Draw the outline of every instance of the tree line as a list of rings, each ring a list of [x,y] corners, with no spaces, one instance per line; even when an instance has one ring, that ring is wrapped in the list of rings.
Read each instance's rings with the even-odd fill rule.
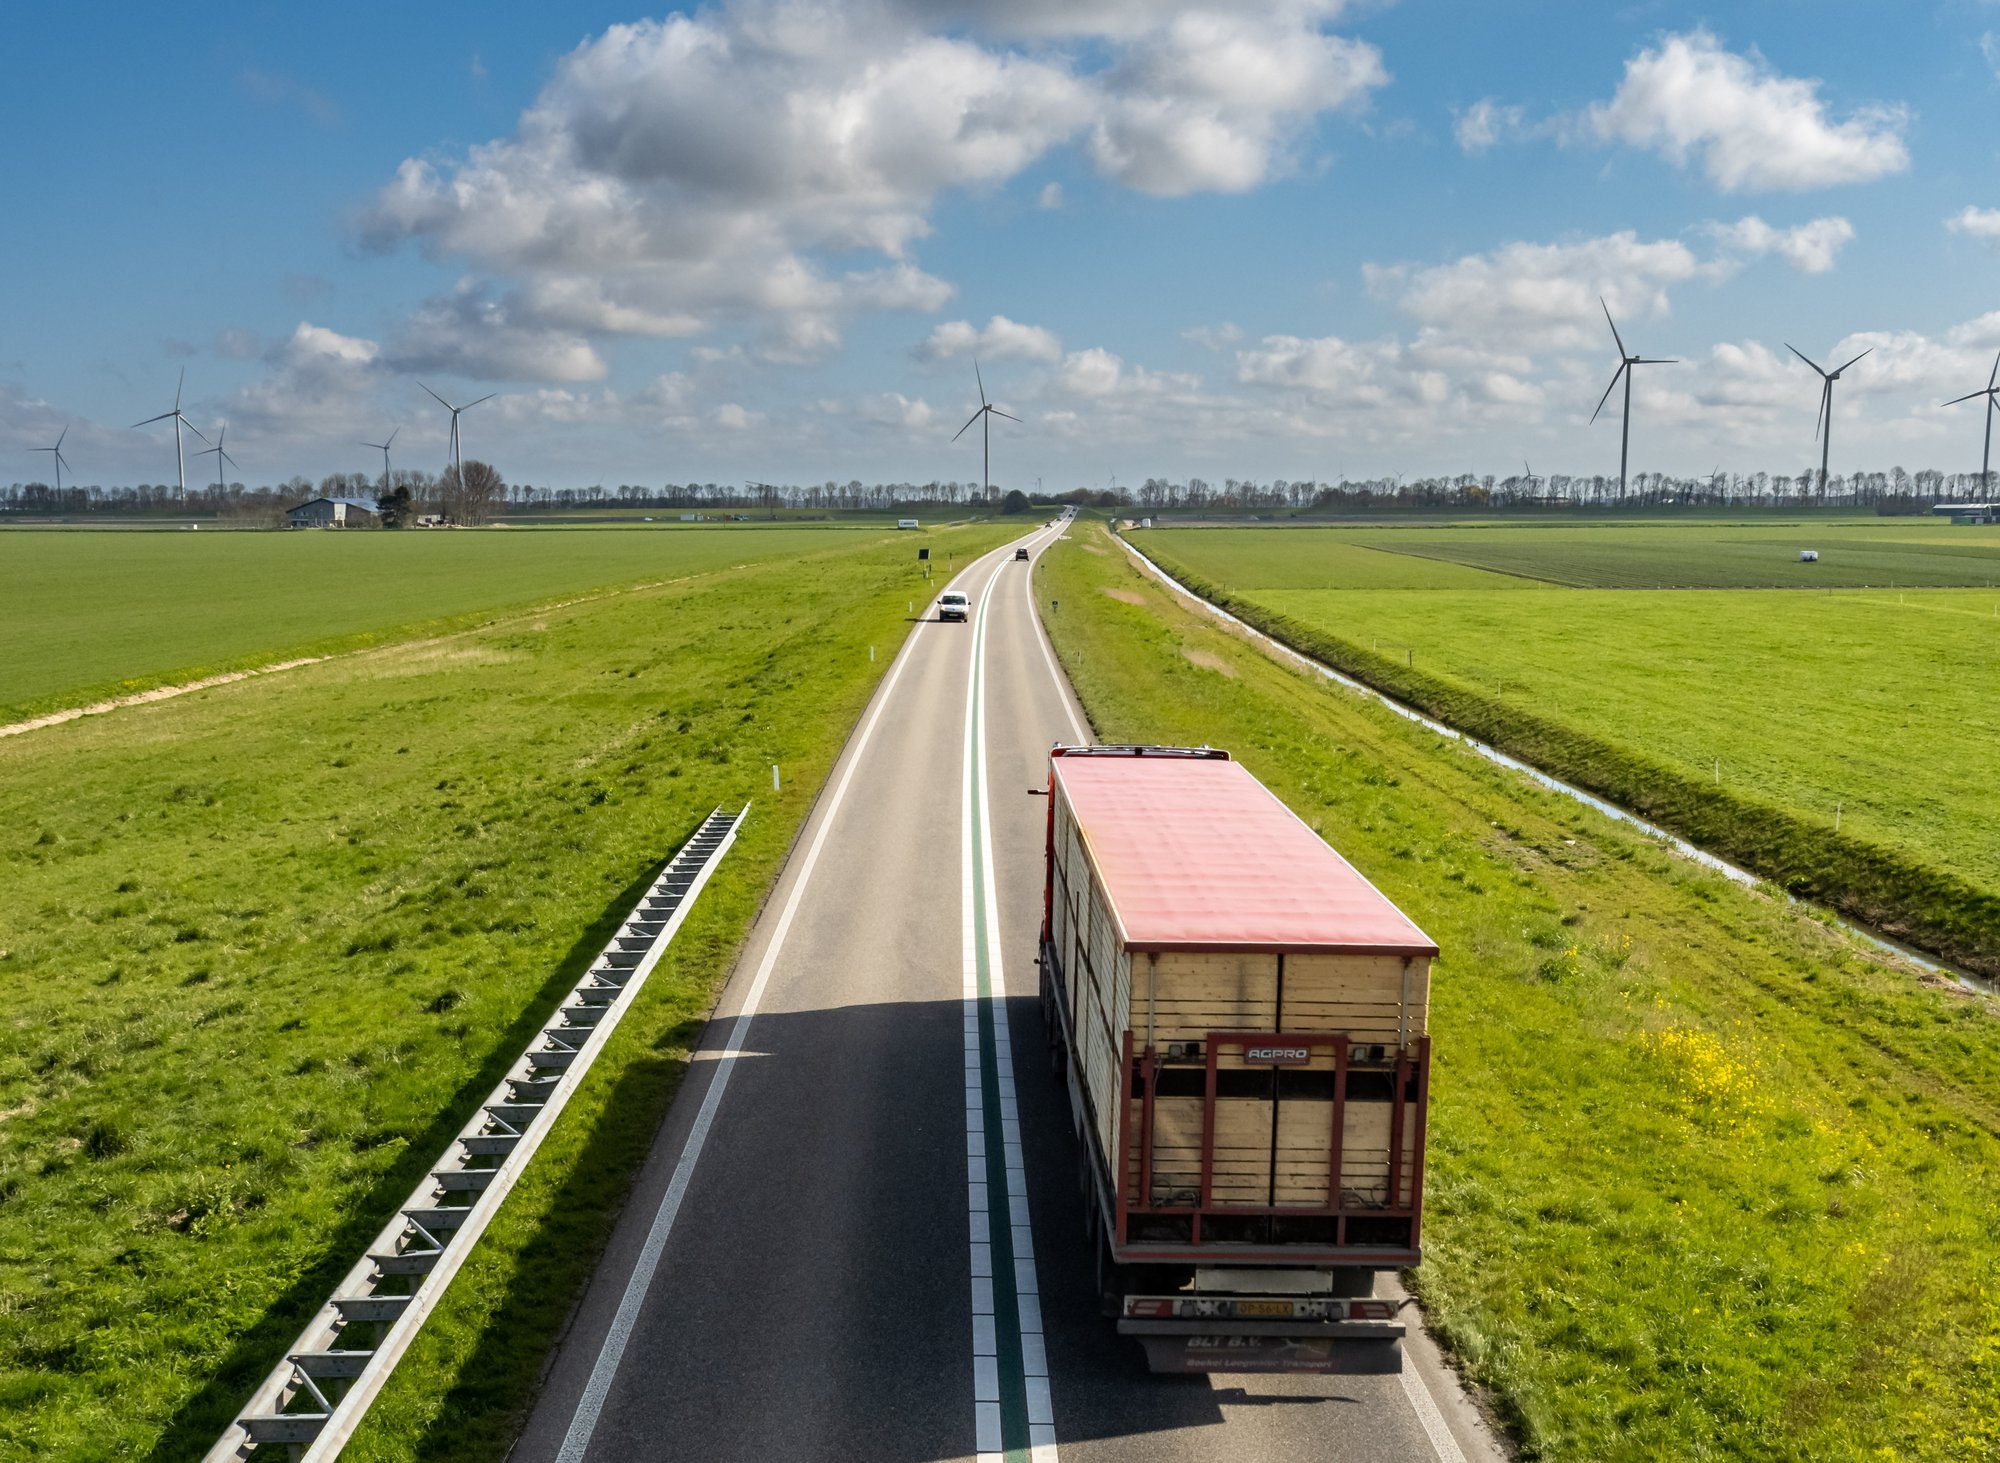
[[[1557,474],[1474,475],[1276,480],[1147,477],[1140,486],[1010,494],[1035,505],[1074,503],[1168,513],[1222,513],[1317,509],[1361,512],[1488,508],[1841,507],[1920,513],[1937,503],[1984,501],[1994,488],[1978,474],[1896,468],[1832,476],[1822,488],[1815,468],[1793,473],[1633,474],[1622,498],[1616,477]],[[65,486],[60,494],[41,481],[0,486],[0,513],[42,516],[212,515],[228,520],[282,524],[286,510],[319,495],[387,502],[389,518],[410,521],[429,513],[457,523],[477,523],[502,512],[527,510],[644,509],[715,512],[960,509],[997,507],[999,491],[960,481],[777,484],[696,482],[559,488],[506,481],[488,464],[468,461],[463,484],[454,473],[397,468],[386,482],[381,474],[331,473],[317,482],[300,475],[274,485],[215,484],[190,489],[184,502],[171,484]]]
[[[1152,477],[1120,500],[1144,511],[1214,513],[1320,509],[1363,512],[1485,508],[1837,507],[1871,509],[1884,513],[1924,513],[1937,503],[1986,501],[1994,489],[1991,480],[1978,473],[1947,474],[1931,468],[1911,473],[1900,466],[1887,470],[1831,476],[1823,486],[1813,467],[1793,474],[1715,472],[1708,475],[1684,477],[1661,473],[1633,473],[1622,496],[1617,477],[1557,474],[1477,475],[1469,473],[1404,481],[1400,475],[1332,482],[1278,479],[1269,483],[1228,478],[1215,486],[1197,476],[1182,482]]]

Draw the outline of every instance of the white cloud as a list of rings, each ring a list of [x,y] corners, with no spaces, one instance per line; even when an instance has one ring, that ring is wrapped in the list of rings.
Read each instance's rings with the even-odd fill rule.
[[[344,419],[361,395],[378,384],[382,376],[382,350],[375,341],[347,335],[301,320],[290,335],[264,351],[265,375],[234,392],[227,402],[227,415],[247,429],[290,431],[314,422],[329,424]]]
[[[918,359],[933,362],[971,357],[988,360],[1024,360],[1057,361],[1063,356],[1060,338],[1044,327],[1019,323],[996,314],[982,330],[963,320],[940,323],[916,349]]]
[[[1142,192],[1174,197],[1198,191],[1243,192],[1288,167],[1287,149],[1310,120],[1323,111],[1358,106],[1389,79],[1375,47],[1300,24],[1295,13],[1258,14],[1251,6],[1241,10],[1188,12],[1133,44],[1105,78],[1102,102],[1092,130],[1091,154],[1101,172]]]
[[[1353,344],[1334,335],[1313,339],[1277,334],[1263,338],[1258,347],[1238,352],[1238,381],[1248,384],[1300,389],[1345,409],[1377,409],[1397,403],[1432,407],[1443,402],[1450,391],[1444,372],[1424,368],[1411,360],[1407,347],[1393,340]]]
[[[2000,37],[1989,30],[1981,35],[1979,44],[1982,55],[1988,66],[1994,73],[1996,78],[2000,78]]]
[[[1243,338],[1243,330],[1232,323],[1225,322],[1218,326],[1196,326],[1183,331],[1182,338],[1210,350],[1219,351],[1233,346]]]
[[[1754,214],[1730,224],[1713,222],[1706,229],[1726,251],[1752,257],[1775,254],[1803,273],[1824,273],[1833,270],[1839,250],[1854,237],[1854,227],[1843,217],[1824,217],[1787,229],[1775,228]]]
[[[468,280],[451,293],[426,300],[402,326],[391,345],[391,357],[401,370],[447,372],[484,380],[577,382],[604,379],[608,366],[584,336],[559,324],[547,324],[516,297],[499,297],[486,287]]]
[[[1497,349],[1573,348],[1598,341],[1603,332],[1600,296],[1621,320],[1665,315],[1669,308],[1668,287],[1701,277],[1714,269],[1677,240],[1643,241],[1630,229],[1602,237],[1555,244],[1510,243],[1492,252],[1433,267],[1364,265],[1364,278],[1372,292],[1390,301],[1444,339],[1473,342]]]
[[[2000,209],[1985,209],[1969,205],[1958,214],[1946,220],[1946,228],[1952,232],[1961,233],[1990,245],[2000,246]]]
[[[1865,181],[1907,169],[1909,158],[1902,135],[1910,117],[1902,106],[1864,106],[1839,122],[1830,117],[1815,80],[1782,76],[1757,54],[1741,55],[1725,50],[1714,34],[1700,30],[1668,37],[1628,62],[1622,85],[1610,101],[1590,108],[1584,121],[1600,138],[1658,151],[1678,166],[1698,158],[1710,181],[1727,192],[1793,190]]]
[[[1103,173],[1138,190],[1170,196],[1205,190],[1242,191],[1288,168],[1315,117],[1360,103],[1386,79],[1375,49],[1324,29],[1339,7],[1324,0],[1255,0],[1200,9],[1131,0],[1016,6],[969,0],[941,7],[877,0],[838,7],[809,0],[737,0],[692,14],[611,27],[566,56],[513,135],[473,147],[460,161],[406,160],[358,221],[361,240],[383,250],[408,242],[512,282],[503,302],[508,327],[548,338],[476,351],[490,373],[543,363],[578,380],[596,371],[595,336],[681,336],[733,320],[769,329],[768,359],[807,360],[836,343],[847,319],[864,310],[938,310],[953,291],[911,261],[941,192],[999,186],[1059,147],[1081,145]],[[829,260],[875,253],[884,267],[835,275]],[[435,301],[405,333],[423,342],[439,332]],[[1061,201],[1053,183],[1041,193],[1044,207]]]
[[[920,398],[912,399],[901,393],[894,391],[878,393],[865,399],[859,406],[859,414],[867,420],[880,425],[893,427],[906,434],[917,435],[936,430],[939,424],[937,413],[928,402]]]
[[[1084,397],[1100,397],[1110,395],[1119,388],[1125,365],[1119,356],[1102,348],[1094,347],[1071,353],[1064,359],[1057,379],[1061,390]]]
[[[1522,135],[1525,130],[1524,112],[1520,106],[1502,105],[1492,98],[1483,98],[1455,115],[1454,137],[1462,151],[1475,154]]]
[[[1052,181],[1045,184],[1038,194],[1037,203],[1038,208],[1050,211],[1060,209],[1064,201],[1063,189],[1059,182]]]

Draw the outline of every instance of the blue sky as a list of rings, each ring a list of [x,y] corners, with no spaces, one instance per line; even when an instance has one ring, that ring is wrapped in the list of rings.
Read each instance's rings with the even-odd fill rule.
[[[171,479],[171,436],[124,425],[166,409],[185,366],[191,420],[229,433],[245,482],[379,465],[357,442],[400,427],[398,465],[440,466],[445,424],[417,381],[456,399],[500,393],[465,419],[467,449],[536,484],[977,477],[976,447],[948,440],[973,407],[973,353],[998,401],[1025,419],[995,436],[995,480],[1006,486],[1173,478],[1511,471],[1616,472],[1617,422],[1585,423],[1616,361],[1594,301],[1607,294],[1632,345],[1685,363],[1642,373],[1633,427],[1635,467],[1795,471],[1811,457],[1817,382],[1783,345],[1841,358],[1873,348],[1836,391],[1835,468],[1977,468],[1979,411],[1937,403],[1982,385],[2000,347],[2000,186],[1989,120],[2000,88],[2000,5],[1439,5],[1250,0],[1207,9],[1152,0],[879,0],[844,6],[747,0],[690,11],[213,4],[179,16],[86,5],[15,16],[1,166],[0,254],[11,268],[0,326],[0,481],[33,479],[57,430],[83,482]]]

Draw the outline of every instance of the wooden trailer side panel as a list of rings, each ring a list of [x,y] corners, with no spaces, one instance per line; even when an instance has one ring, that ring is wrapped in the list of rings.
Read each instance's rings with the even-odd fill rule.
[[[1277,957],[1270,955],[1236,952],[1142,952],[1136,960],[1140,979],[1134,983],[1127,1019],[1143,1046],[1149,1032],[1153,1046],[1201,1039],[1209,1032],[1219,1030],[1270,1029],[1277,1010]]]
[[[1124,1016],[1129,1007],[1130,957],[1123,949],[1109,904],[1091,869],[1076,822],[1058,790],[1055,811],[1057,874],[1056,903],[1065,907],[1056,918],[1053,941],[1067,980],[1079,1078],[1090,1099],[1102,1153],[1117,1161]]]
[[[1427,1033],[1430,958],[1329,953],[1287,955],[1285,962],[1282,1022],[1274,1030],[1348,1034],[1355,1043],[1404,1044]]]
[[[1346,1035],[1354,1048],[1381,1047],[1386,1061],[1427,1033],[1429,958],[1337,953],[1285,954],[1166,951],[1135,954],[1127,1015],[1138,1050],[1165,1054],[1170,1044],[1205,1043],[1218,1032]],[[1333,1151],[1340,1151],[1340,1203],[1362,1207],[1391,1204],[1392,1085],[1386,1070],[1349,1079],[1338,1143],[1334,1139],[1333,1048],[1315,1048],[1311,1062],[1282,1074],[1246,1058],[1244,1042],[1218,1042],[1215,1057],[1220,1082],[1208,1155],[1208,1202],[1215,1204],[1318,1206],[1331,1202]],[[1194,1071],[1170,1063],[1160,1069],[1148,1134],[1143,1102],[1128,1099],[1133,1150],[1124,1156],[1128,1190],[1141,1205],[1189,1205],[1202,1195],[1205,1093],[1188,1090]],[[1414,1147],[1404,1142],[1395,1202],[1408,1204],[1417,1178]],[[1150,1164],[1138,1149],[1149,1140]]]
[[[1236,1030],[1347,1034],[1356,1043],[1403,1045],[1427,1033],[1429,958],[1342,954],[1289,954],[1281,957],[1264,953],[1167,951],[1139,954],[1126,1019],[1143,1044],[1149,1032],[1154,1045],[1200,1039],[1211,1031]]]

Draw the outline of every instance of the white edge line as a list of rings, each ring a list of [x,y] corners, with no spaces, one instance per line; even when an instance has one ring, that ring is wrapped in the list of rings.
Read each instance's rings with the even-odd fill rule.
[[[1415,1359],[1406,1346],[1405,1364],[1398,1374],[1413,1411],[1440,1463],[1467,1463],[1465,1456],[1449,1429],[1426,1381],[1420,1376]]]
[[[1071,687],[1060,671],[1054,658],[1047,632],[1037,614],[1033,594],[1032,570],[1039,565],[1039,560],[1062,535],[1058,531],[1037,551],[1029,573],[1023,577],[1024,593],[1033,634],[1078,745],[1089,744],[1091,737],[1078,716]]]
[[[582,1462],[669,1237],[738,1056],[746,1044],[751,1025],[798,908],[855,772],[929,619],[925,619],[911,632],[877,695],[863,727],[847,753],[844,766],[792,884],[743,1005],[733,1023],[723,1050],[716,1056],[712,1078],[585,1387],[557,1457],[557,1463]],[[979,561],[975,560],[945,587],[969,575]]]

